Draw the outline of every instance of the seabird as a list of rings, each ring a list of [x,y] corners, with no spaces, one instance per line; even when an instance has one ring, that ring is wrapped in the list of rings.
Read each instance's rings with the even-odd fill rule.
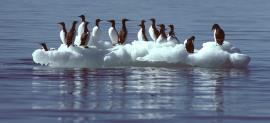
[[[167,41],[170,41],[176,43],[180,43],[177,37],[176,36],[175,32],[174,31],[174,25],[170,24],[172,25],[168,25],[170,28],[170,32],[169,32],[167,37]]]
[[[214,38],[216,43],[220,45],[222,45],[224,41],[225,37],[225,34],[223,30],[218,24],[214,24],[212,27],[212,31],[214,32]]]
[[[115,27],[115,20],[111,19],[113,20],[109,20],[107,21],[111,23],[111,26],[108,31],[109,36],[113,46],[117,44],[118,42],[118,36],[119,38],[118,33]]]
[[[99,26],[99,22],[103,20],[100,19],[96,19],[95,25],[92,30],[91,37],[91,39],[93,42],[100,41],[101,34],[101,30]]]
[[[84,27],[86,20],[84,15],[79,15],[81,16],[77,16],[81,18],[81,23],[78,27],[78,30],[77,35],[80,36],[81,36],[84,31]]]
[[[161,43],[167,41],[167,37],[165,31],[165,26],[166,25],[162,24],[157,25],[160,27],[160,31],[159,34],[160,34],[157,40],[156,41],[156,42]]]
[[[68,47],[74,43],[76,30],[75,27],[76,29],[76,25],[77,21],[73,21],[73,22],[72,26],[70,30],[67,34],[67,38],[66,36],[67,40],[67,45]]]
[[[139,41],[148,41],[148,38],[146,36],[145,29],[145,25],[144,24],[145,20],[141,20],[141,24],[137,25],[141,27],[137,35]]]
[[[152,21],[152,24],[149,28],[149,32],[150,36],[154,42],[155,41],[156,41],[159,35],[159,32],[156,27],[156,22],[155,18],[151,18],[150,20]]]
[[[62,28],[62,30],[60,32],[60,38],[62,42],[62,43],[66,45],[67,43],[66,44],[67,40],[66,42],[67,31],[65,25],[65,24],[66,23],[62,22],[57,23],[60,24]]]
[[[40,43],[40,44],[45,51],[49,51],[48,47],[47,47],[46,43]]]
[[[88,26],[89,22],[85,22],[84,27],[84,31],[81,36],[81,41],[80,46],[84,46],[85,48],[89,47],[87,46],[89,41],[90,35],[90,33],[87,26]]]
[[[126,26],[126,21],[128,21],[130,20],[125,18],[123,19],[122,20],[122,28],[119,32],[119,38],[118,43],[120,44],[124,44],[124,43],[126,40],[128,32]]]
[[[192,36],[184,42],[185,47],[188,53],[194,53],[194,46],[195,36]]]

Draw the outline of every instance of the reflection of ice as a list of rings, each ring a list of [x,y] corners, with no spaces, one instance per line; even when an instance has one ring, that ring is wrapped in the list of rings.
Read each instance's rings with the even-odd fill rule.
[[[173,88],[177,89],[169,82],[174,79],[166,77],[169,69],[143,68],[137,71],[137,68],[129,70],[124,68],[104,69],[51,69],[40,67],[34,68],[35,79],[33,79],[32,86],[33,92],[38,95],[55,96],[55,100],[49,100],[52,101],[48,104],[41,101],[36,101],[33,105],[33,109],[50,109],[64,111],[62,112],[69,111],[101,111],[108,112],[109,115],[101,119],[111,118],[114,119],[133,118],[140,119],[161,119],[167,117],[172,117],[172,114],[161,112],[151,111],[164,108],[167,109],[173,109],[176,105],[171,105],[174,98],[166,94]],[[74,120],[84,121],[86,120],[99,118],[105,114],[94,113],[93,114],[85,116],[84,115],[76,118]],[[66,121],[70,118],[64,116],[57,118]],[[128,112],[131,110],[136,110],[136,113]],[[50,92],[50,87],[52,88],[53,92]],[[111,111],[117,113],[110,114]],[[121,113],[122,111],[127,112],[129,113]],[[46,78],[42,76],[46,74]]]
[[[220,115],[220,113],[224,112],[224,90],[223,92],[224,84],[223,79],[235,77],[238,77],[242,75],[247,75],[245,74],[249,71],[244,70],[234,69],[210,69],[198,68],[194,68],[190,73],[191,77],[188,78],[191,84],[190,83],[192,89],[189,90],[192,95],[191,96],[193,97],[191,101],[191,108],[192,110],[203,111],[213,111],[217,112],[217,115]]]
[[[92,120],[147,119],[167,119],[174,118],[181,114],[199,114],[205,111],[216,112],[217,115],[221,115],[224,110],[224,93],[223,89],[225,84],[223,81],[225,78],[238,77],[242,75],[246,75],[243,70],[227,69],[219,69],[191,68],[191,67],[175,69],[167,68],[154,68],[150,67],[140,68],[113,68],[91,69],[55,69],[44,67],[36,67],[33,71],[34,78],[32,84],[32,92],[36,94],[42,100],[36,100],[32,106],[34,110],[47,110],[60,111],[61,113],[56,115],[60,121],[67,122],[84,122]]]

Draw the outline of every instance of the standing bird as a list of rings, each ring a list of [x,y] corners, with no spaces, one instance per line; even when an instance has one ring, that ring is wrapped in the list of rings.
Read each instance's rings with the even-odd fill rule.
[[[48,47],[47,47],[46,43],[40,43],[40,44],[45,51],[49,51]]]
[[[67,40],[67,46],[70,47],[68,46],[73,45],[75,38],[76,28],[75,30],[77,22],[78,21],[73,21],[73,22],[72,26],[70,30],[67,34],[67,38],[66,36]]]
[[[141,20],[141,24],[137,25],[140,26],[140,29],[137,35],[139,41],[148,41],[148,38],[146,36],[145,29],[145,25],[144,24],[145,20]]]
[[[126,26],[126,21],[128,21],[130,20],[125,18],[123,19],[122,20],[122,28],[119,33],[119,37],[118,42],[120,44],[124,44],[124,43],[126,40],[128,32]]]
[[[90,33],[87,26],[88,26],[89,22],[85,22],[84,29],[84,31],[81,36],[81,41],[80,46],[84,46],[85,48],[89,47],[87,46],[89,41],[90,35]]]
[[[165,31],[165,26],[166,25],[162,24],[157,25],[160,27],[160,31],[159,34],[160,34],[157,40],[156,41],[156,42],[161,43],[167,41],[167,37]]]
[[[170,32],[169,32],[167,37],[167,41],[170,41],[176,43],[180,43],[177,37],[176,36],[176,35],[174,31],[174,25],[168,25],[170,28]]]
[[[100,41],[101,34],[101,30],[99,26],[99,22],[103,20],[100,19],[96,19],[95,25],[92,30],[91,36],[91,40],[94,42]]]
[[[66,29],[65,24],[66,23],[62,22],[57,23],[60,24],[62,28],[62,30],[60,32],[60,38],[62,42],[62,43],[66,45],[67,43],[65,42],[67,42],[66,38],[67,34],[67,30]]]
[[[152,21],[152,24],[149,28],[149,32],[150,36],[154,42],[155,41],[156,41],[159,35],[159,32],[156,27],[156,22],[155,18],[151,18],[150,20]]]
[[[109,20],[107,21],[111,23],[111,26],[108,31],[109,36],[113,46],[117,44],[118,42],[118,36],[119,38],[118,33],[115,27],[115,20],[111,19],[113,20]]]
[[[78,25],[78,30],[77,35],[80,36],[81,36],[84,31],[84,27],[86,20],[84,15],[79,15],[81,16],[77,16],[81,18],[81,22],[79,26]]]
[[[192,36],[184,42],[185,47],[188,53],[194,53],[194,46],[195,36]]]
[[[221,28],[218,24],[214,24],[212,27],[212,31],[214,32],[214,38],[216,43],[220,45],[222,45],[224,41],[225,37],[225,33],[224,32],[222,28],[221,30]]]

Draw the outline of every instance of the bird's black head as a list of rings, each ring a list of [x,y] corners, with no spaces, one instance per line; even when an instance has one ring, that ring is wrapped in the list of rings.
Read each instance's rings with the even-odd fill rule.
[[[152,19],[148,19],[151,20],[153,22],[155,22],[155,18],[150,18]]]
[[[73,24],[77,24],[79,22],[77,21],[73,21]]]
[[[171,24],[167,26],[170,27],[172,29],[174,29],[174,25]]]
[[[195,38],[195,36],[192,36],[187,40],[190,41],[194,42]]]
[[[218,24],[214,24],[212,27],[212,31],[214,31],[216,29],[220,29],[220,26]]]
[[[106,20],[112,24],[112,27],[115,27],[115,20],[111,19],[112,20]]]
[[[96,19],[96,26],[99,26],[99,22],[103,20],[99,19]]]
[[[101,22],[99,21],[103,21],[100,19],[96,19],[96,23]]]
[[[144,24],[146,21],[145,20],[141,20],[141,24]]]
[[[157,26],[161,27],[160,28],[165,30],[165,25],[163,24],[158,24]]]
[[[63,26],[66,24],[63,22],[61,22],[57,23]]]
[[[122,22],[129,21],[131,20],[124,18],[123,17]]]
[[[85,20],[85,16],[83,15],[79,15],[81,16],[77,16],[79,17],[83,20]]]
[[[114,23],[115,23],[115,20],[111,19],[112,20],[107,20],[107,22]]]

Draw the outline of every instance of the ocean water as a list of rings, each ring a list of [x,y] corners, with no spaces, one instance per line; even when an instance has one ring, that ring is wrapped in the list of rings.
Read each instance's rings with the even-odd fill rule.
[[[103,123],[131,123],[135,122],[176,123],[180,122],[189,123],[237,123],[270,122],[270,62],[270,48],[270,23],[270,0],[228,0],[224,1],[218,0],[172,0],[168,1],[162,0],[116,0],[112,1],[98,0],[79,1],[69,0],[64,1],[60,0],[2,0],[0,6],[0,123],[48,123],[86,123],[90,122]],[[210,27],[215,23],[219,23],[225,31],[227,41],[229,41],[251,57],[250,65],[244,69],[222,69],[191,67],[134,67],[130,66],[103,68],[52,68],[35,64],[32,60],[32,52],[40,47],[38,43],[45,42],[51,47],[57,48],[60,43],[58,22],[63,21],[67,23],[68,29],[73,20],[79,20],[78,15],[85,14],[92,27],[95,18],[118,20],[117,27],[119,29],[119,20],[124,17],[134,20],[128,23],[129,41],[136,39],[138,28],[137,26],[141,19],[157,18],[157,23],[174,24],[178,38],[182,41],[192,35],[196,36],[195,48],[200,48],[204,42],[214,39]],[[102,22],[103,40],[108,40],[107,31],[110,23]],[[148,29],[149,20],[146,24]]]

